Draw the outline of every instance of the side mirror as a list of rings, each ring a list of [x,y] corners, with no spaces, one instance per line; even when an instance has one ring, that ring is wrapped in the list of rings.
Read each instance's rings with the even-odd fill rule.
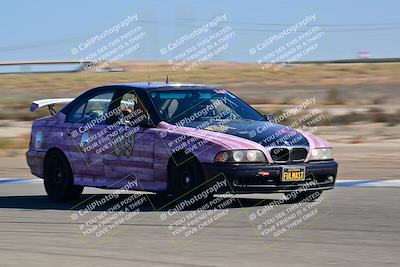
[[[263,115],[266,121],[273,121],[274,117],[274,114],[270,113],[269,114]]]

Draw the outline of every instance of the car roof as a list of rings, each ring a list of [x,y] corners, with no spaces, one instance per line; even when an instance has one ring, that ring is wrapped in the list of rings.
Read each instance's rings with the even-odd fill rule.
[[[135,88],[146,90],[168,89],[172,89],[175,90],[181,88],[186,90],[189,86],[191,90],[192,89],[220,89],[214,86],[199,84],[175,83],[157,82],[156,82],[142,82],[138,83],[128,83],[112,84],[107,86],[121,86]]]

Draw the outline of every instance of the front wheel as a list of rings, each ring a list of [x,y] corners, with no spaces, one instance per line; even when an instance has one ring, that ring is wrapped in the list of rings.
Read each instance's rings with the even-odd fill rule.
[[[189,199],[196,195],[201,196],[198,199],[200,203],[211,198],[212,198],[212,194],[204,194],[204,190],[206,189],[204,177],[202,169],[200,163],[196,159],[192,158],[185,157],[183,158],[179,158],[171,164],[174,166],[170,168],[169,173],[169,192],[176,200],[180,198]]]
[[[300,192],[295,194],[295,192],[285,193],[285,197],[287,202],[290,203],[307,202],[311,202],[319,198],[322,194],[322,190],[314,190],[316,191],[312,191]]]
[[[82,193],[84,187],[82,186],[74,185],[74,181],[72,172],[69,163],[67,159],[64,155],[59,152],[50,152],[46,159],[45,163],[44,182],[45,189],[50,199],[59,202],[71,201],[79,199]]]

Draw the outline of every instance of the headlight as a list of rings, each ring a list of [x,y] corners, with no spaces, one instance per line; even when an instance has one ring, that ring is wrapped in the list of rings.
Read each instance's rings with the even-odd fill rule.
[[[326,160],[333,159],[332,152],[332,148],[315,148],[311,151],[311,155],[310,160]]]
[[[232,163],[247,162],[255,163],[258,162],[266,162],[266,160],[265,156],[262,151],[256,150],[234,150],[230,151],[225,151],[218,153],[216,157],[215,158],[215,162],[234,162]]]

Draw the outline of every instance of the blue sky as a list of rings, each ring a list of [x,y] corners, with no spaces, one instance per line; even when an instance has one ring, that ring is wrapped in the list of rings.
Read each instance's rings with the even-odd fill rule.
[[[148,34],[141,44],[141,49],[123,59],[144,60],[168,60],[159,53],[162,47],[218,15],[226,14],[228,21],[223,25],[230,25],[235,32],[235,37],[231,39],[229,49],[218,55],[214,60],[250,62],[257,59],[249,54],[249,48],[271,36],[274,32],[288,27],[269,24],[286,24],[290,25],[302,20],[305,16],[315,14],[316,18],[315,24],[321,25],[324,37],[319,40],[318,49],[306,55],[302,60],[339,59],[356,57],[358,51],[369,51],[373,57],[400,57],[399,47],[400,39],[400,1],[347,0],[323,1],[288,0],[272,1],[218,1],[214,0],[190,1],[104,1],[96,0],[88,1],[62,0],[54,1],[47,0],[37,1],[3,0],[0,12],[0,37],[0,61],[77,59],[70,53],[71,49],[88,38],[119,22],[129,15],[137,14],[139,18],[138,22]]]

